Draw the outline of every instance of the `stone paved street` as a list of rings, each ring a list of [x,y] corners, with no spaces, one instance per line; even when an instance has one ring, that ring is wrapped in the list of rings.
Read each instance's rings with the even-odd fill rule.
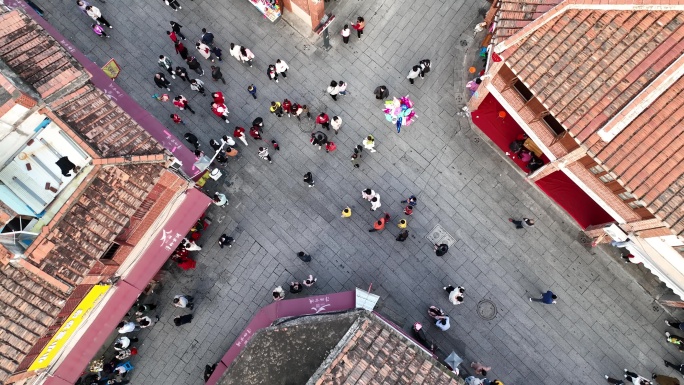
[[[162,321],[146,333],[132,378],[134,384],[199,384],[204,365],[219,360],[257,309],[271,302],[271,289],[313,272],[319,279],[315,294],[372,287],[382,297],[377,310],[407,329],[416,321],[427,323],[426,308],[432,304],[445,308],[454,320],[448,333],[427,327],[444,351],[456,350],[466,361],[479,360],[494,367],[490,376],[510,384],[601,384],[605,373],[619,378],[624,367],[649,377],[652,370],[663,372],[662,358],[679,361],[675,347],[665,345],[665,313],[625,271],[625,267],[599,250],[589,251],[577,241],[578,228],[563,212],[489,147],[465,117],[456,115],[466,100],[462,99],[465,52],[474,43],[472,31],[488,2],[477,0],[439,1],[340,0],[334,3],[337,19],[331,27],[333,49],[326,52],[284,21],[271,24],[246,0],[219,1],[181,0],[184,9],[176,13],[159,1],[108,0],[106,4],[93,1],[114,26],[110,39],[99,39],[89,30],[91,20],[77,9],[73,1],[37,1],[51,23],[100,66],[113,56],[123,69],[117,82],[181,139],[185,128],[172,123],[168,115],[177,111],[170,102],[162,104],[150,97],[158,91],[152,80],[160,53],[181,62],[165,32],[171,19],[181,22],[191,52],[203,26],[214,32],[225,57],[220,66],[229,84],[215,84],[205,75],[209,92],[218,89],[226,93],[231,123],[220,122],[209,110],[209,99],[195,93],[179,79],[172,80],[172,97],[182,91],[198,114],[180,113],[207,149],[209,139],[232,133],[235,123],[248,128],[256,116],[265,117],[265,140],[276,139],[283,150],[272,151],[273,165],[257,158],[257,144],[249,137],[249,148],[239,143],[240,159],[227,165],[229,176],[223,186],[231,205],[209,209],[214,222],[203,238],[196,271],[171,273],[164,283]],[[309,145],[308,136],[313,124],[285,117],[279,119],[268,113],[268,102],[285,98],[310,106],[313,114],[341,115],[344,123],[339,135],[330,135],[339,148],[329,155]],[[399,133],[386,121],[371,90],[385,83],[393,96],[411,95],[419,120]],[[368,233],[371,223],[387,209],[397,220],[403,206],[398,202],[412,193],[418,195],[419,205],[409,220],[410,239],[403,243],[395,242],[396,225],[380,233]],[[192,293],[196,298],[195,318],[191,325],[175,328],[170,319],[181,310],[169,306],[173,294]],[[458,240],[444,259],[436,257],[425,236],[438,224]],[[364,154],[360,169],[353,169],[349,160],[352,148],[368,133],[375,135],[378,153]],[[338,34],[345,20],[354,20],[358,14],[364,16],[368,25],[360,42],[354,34],[346,47]],[[228,55],[230,41],[251,48],[257,57],[253,68],[243,66]],[[411,66],[424,58],[432,59],[432,73],[412,87],[405,78]],[[267,80],[266,67],[280,57],[291,66],[287,78],[276,84]],[[347,80],[351,94],[334,102],[323,91],[331,80]],[[454,308],[441,288],[447,284],[466,286],[466,303]],[[381,194],[382,209],[373,214],[359,192],[369,186]],[[530,303],[527,298],[549,288],[561,296],[556,306]],[[491,322],[480,318],[475,307],[483,298],[494,301],[499,312]],[[537,228],[516,232],[506,218],[524,216],[537,218]],[[215,240],[224,232],[238,239],[234,248],[220,250]],[[312,171],[317,185],[309,189],[301,177],[306,171]],[[314,261],[305,265],[294,254],[303,249],[311,254]],[[257,85],[259,97],[255,102],[245,90],[250,83]],[[342,220],[339,213],[346,204],[353,208],[353,217]],[[210,62],[199,58],[208,75]]]

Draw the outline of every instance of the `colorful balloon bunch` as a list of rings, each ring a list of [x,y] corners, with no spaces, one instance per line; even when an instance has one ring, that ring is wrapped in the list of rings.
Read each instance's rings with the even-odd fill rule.
[[[398,99],[395,97],[391,100],[385,101],[385,107],[383,110],[387,120],[396,125],[398,134],[400,131],[401,127],[410,125],[415,119],[416,115],[413,108],[413,104],[408,95]]]

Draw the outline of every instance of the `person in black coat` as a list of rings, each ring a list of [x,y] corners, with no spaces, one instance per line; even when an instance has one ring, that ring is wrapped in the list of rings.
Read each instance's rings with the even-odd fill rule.
[[[420,72],[420,77],[423,78],[424,78],[425,74],[431,71],[430,70],[431,63],[429,59],[424,59],[419,62],[419,64],[421,69]]]
[[[170,92],[170,82],[165,78],[163,73],[157,73],[156,75],[155,73],[154,81],[158,88],[166,88],[168,92],[169,90]]]
[[[204,71],[201,66],[200,64],[194,56],[189,56],[186,62],[191,70],[193,70],[201,76],[204,75]]]
[[[191,314],[185,314],[187,315],[180,316],[176,316],[173,321],[176,326],[180,326],[191,322],[193,318],[193,315]]]

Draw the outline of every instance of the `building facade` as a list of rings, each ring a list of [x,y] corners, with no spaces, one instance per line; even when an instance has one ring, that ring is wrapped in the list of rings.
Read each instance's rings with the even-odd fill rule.
[[[572,216],[595,242],[618,241],[666,283],[675,293],[684,298],[684,130],[682,123],[684,98],[684,4],[676,1],[537,1],[495,0],[485,19],[488,32],[482,47],[486,50],[486,71],[468,104],[475,122],[511,157],[516,157],[507,146],[516,133],[506,131],[507,124],[524,132],[524,147],[543,160],[544,165],[528,174],[529,181],[536,183]],[[487,109],[499,112],[490,122],[485,121]],[[520,159],[513,159],[522,167]]]

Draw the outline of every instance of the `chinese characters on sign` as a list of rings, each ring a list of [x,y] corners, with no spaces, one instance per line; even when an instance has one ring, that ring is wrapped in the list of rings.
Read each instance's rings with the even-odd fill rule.
[[[237,341],[236,344],[238,347],[242,347],[250,340],[253,333],[251,329],[247,328],[240,336]]]
[[[161,242],[159,247],[163,247],[166,251],[174,251],[177,246],[180,242],[182,235],[179,233],[169,230],[169,231],[162,229],[162,233],[160,239]]]
[[[309,304],[313,305],[311,308],[316,314],[321,312],[325,310],[328,306],[332,305],[330,302],[330,298],[327,296],[321,296],[319,297],[314,297],[307,299],[309,300]]]
[[[117,78],[121,70],[120,66],[118,64],[114,59],[110,59],[102,68],[103,72],[110,78],[112,79],[112,80]]]

